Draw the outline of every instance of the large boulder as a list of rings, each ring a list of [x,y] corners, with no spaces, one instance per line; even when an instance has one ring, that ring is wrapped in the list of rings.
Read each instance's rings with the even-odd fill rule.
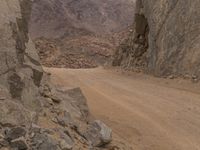
[[[97,120],[93,122],[88,126],[87,130],[83,133],[83,134],[88,141],[90,141],[90,142],[93,146],[100,147],[105,145],[111,142],[112,140],[112,130],[108,127],[102,122],[98,120]]]

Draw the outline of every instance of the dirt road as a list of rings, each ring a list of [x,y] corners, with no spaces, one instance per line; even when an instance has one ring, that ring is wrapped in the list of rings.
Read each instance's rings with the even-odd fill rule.
[[[93,115],[99,119],[102,120],[112,128],[116,136],[118,136],[132,146],[133,146],[134,150],[200,150],[200,89],[198,85],[184,81],[182,82],[162,79],[158,79],[144,75],[136,74],[129,76],[118,73],[108,70],[98,68],[96,69],[75,70],[63,69],[45,69],[52,73],[52,80],[54,83],[68,87],[75,87],[80,86],[88,100],[88,104]]]

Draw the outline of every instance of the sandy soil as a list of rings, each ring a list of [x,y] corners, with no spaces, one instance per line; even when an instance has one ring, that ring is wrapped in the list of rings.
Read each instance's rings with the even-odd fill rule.
[[[140,74],[133,74],[130,76],[126,75],[110,70],[105,70],[101,68],[80,70],[64,69],[52,69],[45,68],[45,70],[52,73],[52,81],[56,84],[70,88],[80,86],[88,100],[88,104],[93,115],[99,119],[102,120],[112,128],[114,132],[114,136],[120,138],[125,141],[135,149],[133,150],[200,150],[200,88],[199,84],[193,84],[188,81],[160,79]]]

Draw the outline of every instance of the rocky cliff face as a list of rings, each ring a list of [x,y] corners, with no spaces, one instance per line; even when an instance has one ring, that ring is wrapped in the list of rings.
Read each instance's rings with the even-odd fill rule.
[[[134,33],[127,40],[133,42],[124,42],[124,45],[129,47],[124,48],[123,44],[121,50],[118,51],[116,55],[114,64],[119,65],[123,64],[127,67],[133,66],[135,65],[126,65],[139,59],[143,60],[136,65],[139,66],[145,66],[144,70],[150,73],[160,76],[167,76],[173,74],[179,76],[186,76],[190,75],[196,78],[200,75],[200,35],[200,1],[198,0],[189,1],[185,0],[162,1],[156,0],[137,0],[136,10],[135,14],[136,14],[135,24],[133,29]],[[138,38],[143,41],[143,45],[138,44],[137,40]],[[129,59],[130,63],[126,63],[125,59]],[[141,56],[136,55],[136,53],[142,53]],[[147,37],[148,46],[146,46],[147,42],[145,42]],[[143,30],[143,33],[139,32]],[[148,33],[147,31],[149,27]],[[144,36],[144,32],[146,32]],[[148,37],[146,35],[147,33]]]
[[[32,4],[31,0],[0,0],[0,54],[1,58],[0,77],[0,150],[14,149],[23,150],[29,149],[32,150],[50,150],[91,149],[108,149],[105,145],[111,141],[111,130],[106,125],[99,121],[91,121],[85,98],[79,88],[68,90],[61,88],[56,88],[49,83],[48,75],[44,73],[40,64],[34,45],[29,37],[28,22],[29,21]]]
[[[15,99],[24,105],[27,109],[35,110],[39,109],[39,101],[35,100],[38,96],[38,88],[40,84],[43,74],[42,68],[41,68],[38,57],[34,49],[34,46],[32,42],[29,38],[28,31],[28,21],[30,16],[31,6],[31,2],[24,0],[19,3],[18,0],[10,1],[2,0],[0,3],[1,10],[0,27],[0,34],[1,32],[0,41],[0,54],[1,56],[0,81],[2,88],[7,90],[11,98]]]

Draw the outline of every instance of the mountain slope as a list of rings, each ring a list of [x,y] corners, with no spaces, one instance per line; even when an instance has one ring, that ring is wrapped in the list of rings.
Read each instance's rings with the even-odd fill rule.
[[[118,39],[116,35],[122,31],[126,30],[132,24],[134,17],[134,0],[64,0],[35,0],[33,4],[31,19],[29,26],[30,26],[30,36],[34,39],[43,65],[50,67],[80,68],[92,68],[97,66],[102,65],[109,61],[114,50],[117,44]],[[54,45],[53,48],[48,47]]]
[[[33,5],[32,14],[32,18],[30,24],[30,32],[33,38],[41,37],[54,38],[65,36],[92,34],[105,34],[114,32],[119,31],[125,28],[129,25],[132,24],[134,12],[134,4],[133,0],[74,0],[35,0]]]

